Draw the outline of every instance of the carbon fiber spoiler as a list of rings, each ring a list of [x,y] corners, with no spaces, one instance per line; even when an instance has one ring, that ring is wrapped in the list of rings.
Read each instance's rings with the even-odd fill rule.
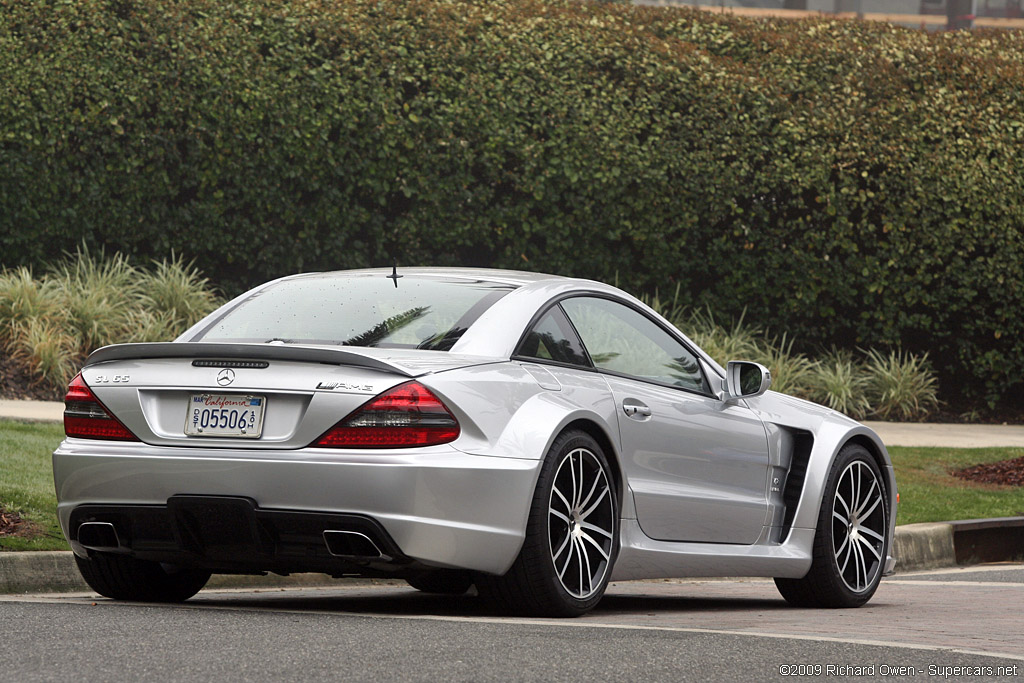
[[[102,347],[89,355],[83,367],[110,361],[171,358],[212,359],[248,359],[293,361],[362,367],[410,377],[415,377],[446,369],[497,362],[501,359],[449,354],[445,352],[415,351],[408,352],[401,349],[369,349],[358,347],[338,348],[318,346],[264,344],[256,343],[173,342],[119,344]]]

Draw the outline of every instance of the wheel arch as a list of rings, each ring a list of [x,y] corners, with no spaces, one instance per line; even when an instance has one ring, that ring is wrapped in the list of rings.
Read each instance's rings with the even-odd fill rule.
[[[842,444],[833,457],[833,460],[837,457],[839,452],[847,445],[855,444],[864,447],[873,458],[878,466],[880,471],[886,475],[886,484],[887,488],[892,488],[891,476],[886,473],[891,470],[891,463],[887,453],[882,446],[867,435],[862,433],[858,433],[851,436]]]
[[[810,455],[803,493],[800,499],[792,527],[807,528],[816,528],[817,514],[823,500],[825,484],[833,466],[840,453],[847,445],[854,444],[864,447],[875,461],[884,477],[890,504],[890,538],[895,516],[895,482],[892,465],[887,451],[878,436],[868,428],[861,425],[850,428],[837,429],[838,424],[832,424],[827,426],[823,425],[813,432],[814,441]]]

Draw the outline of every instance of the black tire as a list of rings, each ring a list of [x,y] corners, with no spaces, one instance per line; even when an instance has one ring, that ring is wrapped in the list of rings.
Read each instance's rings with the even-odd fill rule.
[[[889,505],[887,484],[874,458],[862,445],[848,444],[839,453],[827,480],[818,519],[812,554],[812,566],[802,579],[775,578],[775,583],[782,596],[792,605],[806,607],[845,608],[862,606],[870,600],[879,585],[888,551]]]
[[[138,560],[129,556],[93,552],[88,559],[74,556],[80,572],[88,585],[99,594],[112,599],[153,602],[183,602],[201,590],[211,576],[210,572],[193,569],[165,570],[164,565],[153,562]]]
[[[479,575],[475,582],[482,597],[496,604],[502,611],[534,616],[572,617],[584,614],[594,608],[603,596],[617,555],[619,542],[619,509],[615,481],[607,459],[598,443],[585,432],[568,430],[556,438],[543,462],[531,506],[523,547],[510,570],[502,577]],[[576,486],[578,468],[580,485]]]
[[[473,584],[473,579],[469,572],[440,569],[427,571],[410,576],[405,579],[413,588],[426,593],[449,595],[461,595],[466,593]]]

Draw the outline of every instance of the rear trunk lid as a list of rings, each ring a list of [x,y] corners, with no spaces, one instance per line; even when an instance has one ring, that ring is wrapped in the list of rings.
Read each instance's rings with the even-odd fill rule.
[[[142,441],[154,445],[247,449],[295,449],[305,447],[369,399],[405,381],[445,370],[500,361],[496,359],[428,351],[263,344],[162,343],[114,345],[98,350],[89,357],[82,372],[84,380],[107,409]],[[259,429],[231,436],[200,434],[199,410],[227,402],[260,408]]]

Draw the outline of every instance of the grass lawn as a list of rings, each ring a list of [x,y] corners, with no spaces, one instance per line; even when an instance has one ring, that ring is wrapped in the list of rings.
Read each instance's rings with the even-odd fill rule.
[[[894,447],[889,449],[894,463],[901,500],[897,518],[897,524],[1024,515],[1024,487],[1009,487],[970,483],[951,476],[948,471],[976,464],[1011,459],[1024,456],[1024,449],[1006,448],[976,449],[914,448]],[[33,538],[0,537],[0,550],[55,550],[68,548],[57,523],[55,511],[56,501],[52,476],[51,453],[63,437],[63,425],[0,421],[0,507],[16,512],[39,526],[41,533]]]
[[[62,424],[25,423],[0,420],[0,506],[10,512],[17,512],[24,518],[36,524],[40,533],[32,539],[7,536],[0,537],[0,550],[67,550],[68,546],[58,526],[56,515],[56,499],[52,473],[51,454],[64,436]]]
[[[900,498],[896,524],[1024,515],[1024,486],[1002,486],[969,482],[952,476],[948,472],[977,464],[1013,459],[1024,456],[1024,448],[991,448],[979,449],[890,447],[889,451],[893,461]]]

